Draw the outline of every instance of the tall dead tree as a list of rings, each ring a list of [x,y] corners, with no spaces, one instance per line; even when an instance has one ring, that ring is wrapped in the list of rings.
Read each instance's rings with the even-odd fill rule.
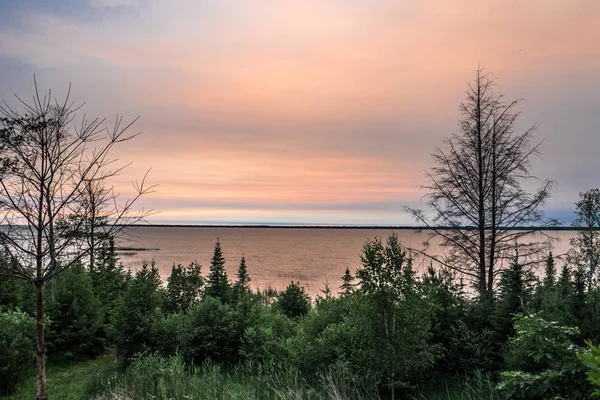
[[[587,278],[588,288],[592,289],[595,283],[596,272],[600,257],[600,229],[596,216],[600,208],[600,189],[592,189],[579,193],[580,199],[576,204],[576,212],[577,217],[571,226],[577,228],[577,234],[569,240],[571,247],[567,254],[567,261],[572,267],[576,268],[587,269]]]
[[[518,242],[520,259],[528,259],[542,251],[549,243],[547,236],[542,240],[531,235],[557,223],[552,220],[543,220],[539,210],[549,196],[553,181],[545,181],[533,194],[524,190],[522,184],[532,178],[530,174],[530,158],[538,153],[539,143],[532,143],[534,126],[519,134],[515,133],[516,123],[520,113],[515,109],[520,101],[505,102],[502,96],[494,93],[495,86],[493,80],[479,68],[476,73],[475,79],[468,87],[466,100],[460,107],[462,118],[459,125],[459,132],[445,140],[445,149],[437,148],[433,154],[434,166],[427,172],[428,182],[424,187],[428,192],[425,198],[432,211],[433,217],[420,210],[407,208],[416,220],[430,230],[427,243],[434,239],[438,239],[443,255],[431,255],[425,250],[421,252],[434,260],[471,278],[481,296],[491,296],[502,260],[511,258],[512,250]]]
[[[83,118],[75,124],[76,113],[80,108],[70,102],[68,93],[60,103],[49,94],[41,97],[36,82],[34,98],[28,102],[21,100],[18,110],[3,102],[0,106],[0,223],[0,242],[15,262],[7,265],[0,273],[34,284],[36,291],[37,342],[35,347],[37,370],[37,399],[47,399],[45,365],[46,353],[43,312],[45,283],[89,255],[100,243],[90,242],[86,234],[86,218],[76,217],[88,213],[84,206],[90,202],[87,184],[101,187],[122,170],[109,155],[114,146],[132,139],[138,135],[126,133],[132,124],[124,124],[119,116],[111,128],[105,127],[105,120]],[[141,220],[149,213],[133,210],[134,203],[153,188],[146,185],[145,178],[139,183],[134,183],[135,195],[121,203],[114,196],[104,203],[103,215],[104,223],[98,226],[104,235],[114,236],[124,231],[127,225]]]

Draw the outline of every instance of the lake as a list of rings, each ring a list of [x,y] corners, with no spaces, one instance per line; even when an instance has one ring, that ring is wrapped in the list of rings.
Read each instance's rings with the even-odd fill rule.
[[[394,231],[405,246],[419,248],[427,236],[426,232],[418,234],[411,230],[334,228],[228,227],[149,227],[132,227],[129,236],[120,240],[117,246],[132,248],[133,250],[118,251],[120,260],[133,271],[141,267],[142,263],[154,260],[164,280],[169,276],[173,263],[186,265],[195,260],[203,266],[203,275],[207,275],[216,239],[219,238],[226,262],[226,269],[230,279],[234,280],[241,257],[245,256],[253,287],[258,288],[274,287],[281,290],[291,281],[299,281],[311,296],[317,294],[327,281],[335,292],[341,283],[340,279],[347,266],[352,272],[360,266],[360,256],[365,240],[377,237],[385,238]],[[568,249],[569,239],[576,233],[570,230],[546,232],[559,239],[555,244],[554,254],[562,254]],[[422,270],[429,264],[426,260],[416,258],[415,269]]]

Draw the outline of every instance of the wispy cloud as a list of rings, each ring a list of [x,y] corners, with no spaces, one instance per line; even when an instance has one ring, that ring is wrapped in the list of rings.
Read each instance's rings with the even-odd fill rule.
[[[544,159],[534,161],[534,174],[561,181],[548,210],[562,210],[576,200],[577,192],[597,185],[595,174],[600,137],[600,111],[596,96],[600,89],[600,31],[596,27],[600,12],[600,3],[593,1],[478,2],[467,5],[463,1],[369,2],[354,0],[315,1],[185,0],[173,1],[93,0],[86,3],[62,0],[50,7],[43,1],[10,7],[0,5],[0,14],[11,15],[11,22],[0,26],[0,74],[11,77],[0,89],[2,99],[14,92],[26,95],[31,92],[31,75],[34,71],[44,86],[63,90],[72,80],[75,98],[88,102],[84,111],[94,115],[142,116],[136,128],[145,133],[115,153],[122,160],[135,160],[129,174],[136,177],[152,165],[152,179],[162,185],[148,203],[184,219],[207,219],[213,211],[215,218],[253,220],[261,206],[272,220],[342,221],[351,218],[409,222],[401,213],[390,211],[390,204],[419,202],[422,171],[430,165],[429,153],[457,128],[458,106],[479,62],[496,75],[500,89],[509,98],[523,98],[521,127],[538,122],[538,137],[547,139],[543,146]],[[362,211],[350,212],[352,205],[363,204]],[[195,199],[203,206],[193,207],[186,203]]]

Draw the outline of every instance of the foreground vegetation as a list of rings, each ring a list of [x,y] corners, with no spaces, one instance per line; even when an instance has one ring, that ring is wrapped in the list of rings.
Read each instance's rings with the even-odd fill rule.
[[[46,304],[48,351],[54,363],[50,368],[49,389],[55,398],[145,399],[149,398],[228,399],[363,399],[410,398],[418,399],[531,398],[588,398],[593,390],[586,373],[593,379],[600,358],[583,341],[600,342],[600,288],[588,286],[585,271],[564,265],[559,274],[549,254],[543,275],[539,278],[524,268],[516,258],[504,272],[496,296],[487,302],[467,294],[459,280],[447,270],[429,270],[420,276],[412,269],[412,261],[394,234],[385,241],[378,238],[365,242],[361,267],[354,278],[348,270],[334,291],[327,286],[312,303],[300,284],[293,282],[281,293],[253,293],[250,289],[250,276],[244,258],[240,263],[237,279],[232,285],[225,271],[220,242],[216,243],[214,255],[206,277],[200,265],[174,266],[166,285],[162,284],[156,266],[145,266],[133,276],[117,261],[113,244],[104,244],[94,268],[74,267],[52,282]],[[16,398],[33,398],[32,314],[32,288],[15,280],[1,280],[0,373],[3,393],[16,393]],[[117,356],[101,356],[114,345]]]

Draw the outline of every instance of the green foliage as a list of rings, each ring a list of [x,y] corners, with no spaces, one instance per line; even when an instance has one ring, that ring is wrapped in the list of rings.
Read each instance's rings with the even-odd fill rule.
[[[279,313],[273,312],[262,307],[256,319],[253,324],[248,324],[244,331],[240,348],[240,356],[247,361],[259,365],[265,364],[271,362],[282,363],[288,360],[288,349],[285,342],[295,333],[295,327],[294,322],[285,316]]]
[[[586,374],[588,380],[595,388],[593,392],[593,396],[600,397],[600,346],[594,346],[590,341],[586,341],[588,348],[586,352],[583,352],[577,355],[579,359],[587,368]]]
[[[542,284],[542,288],[545,290],[551,290],[555,288],[556,282],[556,269],[555,262],[553,257],[552,252],[550,252],[546,261],[545,266],[545,272]]]
[[[366,242],[363,247],[363,252],[361,256],[362,267],[356,271],[356,276],[359,280],[360,288],[363,292],[369,293],[384,289],[388,289],[397,294],[401,292],[403,288],[410,288],[410,282],[407,278],[412,276],[412,270],[403,268],[409,265],[409,259],[405,251],[399,241],[396,234],[392,234],[388,238],[385,246],[380,238],[375,238]]]
[[[195,302],[200,298],[203,289],[204,281],[201,271],[201,265],[196,262],[192,262],[187,268],[180,265],[173,265],[171,273],[168,279],[165,294],[165,311],[173,313],[178,312],[182,312],[186,310]]]
[[[238,269],[237,275],[237,279],[233,287],[233,293],[236,300],[248,295],[251,294],[250,282],[251,280],[247,268],[245,258],[243,255]]]
[[[14,393],[15,391],[30,371],[28,367],[33,365],[34,356],[33,347],[35,340],[35,320],[22,311],[16,310],[8,310],[10,311],[0,312],[0,395]]]
[[[47,366],[47,385],[48,391],[51,395],[52,400],[76,400],[87,399],[102,400],[96,398],[94,393],[90,393],[90,386],[101,376],[108,376],[114,374],[116,367],[115,358],[111,355],[105,355],[89,361],[57,365],[50,362]],[[19,391],[4,400],[30,400],[36,398],[36,377],[32,374],[22,383]]]
[[[456,334],[460,331],[466,335],[470,334],[464,321],[466,316],[466,300],[462,282],[456,279],[455,275],[447,269],[436,271],[430,266],[422,276],[421,289],[425,297],[430,301],[433,314],[431,332],[429,342],[439,346],[441,352],[436,363],[436,370],[443,373],[454,373],[458,370],[469,370],[473,368],[472,359],[459,366],[457,362],[457,356],[465,356],[465,347],[472,343],[462,343],[456,339],[465,337]]]
[[[354,289],[354,283],[353,285],[354,278],[351,274],[349,268],[347,267],[344,274],[341,278],[342,282],[342,284],[340,287],[341,290],[339,294],[344,295],[350,295]]]
[[[106,344],[101,335],[102,324],[99,305],[92,288],[92,281],[89,273],[82,264],[77,263],[47,284],[47,311],[50,321],[47,341],[50,355],[56,360],[68,361],[81,360],[95,356],[104,352]]]
[[[90,269],[90,273],[94,291],[98,302],[98,309],[102,319],[103,327],[102,337],[112,342],[115,338],[114,325],[119,307],[127,289],[128,283],[131,278],[130,272],[125,269],[123,265],[118,263],[113,238],[108,238],[110,239],[104,242],[97,253],[96,264]]]
[[[120,367],[125,367],[129,360],[133,357],[151,349],[156,340],[154,329],[156,321],[160,320],[161,316],[160,307],[162,303],[161,281],[158,271],[153,264],[149,269],[147,264],[144,264],[131,281],[121,303],[115,323],[115,343],[117,347],[117,356]]]
[[[306,315],[309,311],[311,306],[309,297],[302,286],[297,282],[292,282],[278,296],[275,304],[275,308],[289,318],[297,318]]]
[[[361,400],[378,399],[380,397],[363,393],[351,382],[338,374],[326,373],[317,382],[309,384],[298,373],[296,369],[274,364],[264,365],[257,369],[250,369],[244,366],[230,370],[216,363],[207,363],[197,366],[188,367],[180,356],[162,357],[149,355],[135,361],[129,369],[122,373],[114,373],[96,377],[90,388],[89,397],[97,400],[120,399],[142,400],[151,399],[225,400],[246,400],[250,399],[271,400],[294,400],[303,399],[312,400],[351,399]]]
[[[208,297],[190,307],[183,320],[180,335],[180,348],[185,360],[198,365],[208,360],[216,362],[234,363],[237,359],[242,337],[244,330],[240,317],[232,306],[212,297]]]
[[[579,329],[560,325],[555,322],[545,320],[534,315],[528,316],[518,314],[515,318],[515,326],[516,336],[509,339],[506,355],[506,362],[507,370],[502,372],[499,386],[509,397],[514,399],[551,398],[561,397],[573,399],[586,398],[589,393],[589,388],[586,384],[582,366],[579,362],[577,356],[582,352],[581,348],[573,343],[573,337],[579,334]]]
[[[215,244],[214,252],[209,269],[209,273],[206,284],[205,295],[213,297],[225,302],[229,301],[231,298],[231,286],[224,266],[225,262],[224,256],[223,256],[219,239],[218,238]]]
[[[502,271],[499,287],[499,293],[493,317],[493,326],[500,336],[500,340],[506,340],[507,337],[513,334],[513,317],[518,313],[524,311],[524,306],[532,300],[534,291],[534,280],[529,272],[524,270],[523,266],[516,257],[511,263],[509,269]]]

